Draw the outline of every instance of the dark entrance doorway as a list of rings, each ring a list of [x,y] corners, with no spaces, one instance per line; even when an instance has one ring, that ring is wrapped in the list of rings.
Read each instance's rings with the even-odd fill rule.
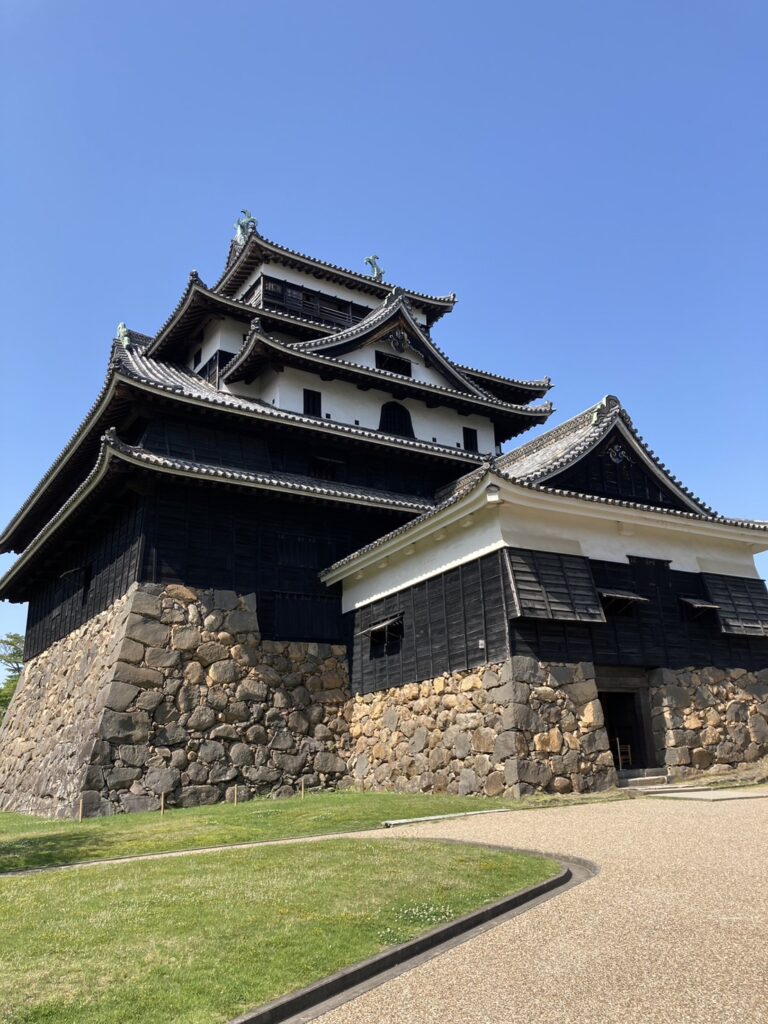
[[[595,665],[598,694],[602,707],[612,755],[617,768],[636,770],[657,767],[657,760],[653,739],[648,691],[648,675],[647,670],[620,666]],[[622,749],[620,766],[619,749],[619,743]]]
[[[636,769],[652,767],[649,755],[642,703],[643,694],[638,691],[599,691],[598,695],[603,709],[605,725],[616,767],[624,769]]]

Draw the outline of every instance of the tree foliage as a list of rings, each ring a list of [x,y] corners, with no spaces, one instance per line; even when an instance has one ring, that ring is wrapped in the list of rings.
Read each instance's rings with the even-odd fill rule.
[[[0,722],[3,718],[16,688],[23,664],[23,656],[24,636],[16,633],[9,633],[0,639],[0,672],[4,671],[4,677],[0,683]]]

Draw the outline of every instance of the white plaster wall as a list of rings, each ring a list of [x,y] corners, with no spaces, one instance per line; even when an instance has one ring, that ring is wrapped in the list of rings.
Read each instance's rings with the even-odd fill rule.
[[[188,355],[187,365],[193,369],[194,354],[198,349],[202,349],[202,358],[199,366],[203,366],[218,350],[234,353],[238,353],[242,347],[247,328],[245,324],[229,318],[217,318],[210,321],[204,329],[202,343],[192,345]]]
[[[386,392],[378,390],[361,391],[353,384],[343,381],[322,381],[319,376],[287,366],[284,371],[276,375],[277,381],[260,379],[250,384],[237,383],[228,388],[234,393],[245,397],[260,398],[283,409],[303,413],[303,390],[307,388],[321,392],[323,418],[378,430],[382,405],[390,399]],[[425,402],[409,398],[401,402],[410,412],[416,439],[432,441],[451,447],[463,447],[463,426],[472,427],[478,431],[478,445],[480,452],[492,452],[494,448],[494,433],[491,421],[481,416],[460,416],[457,411],[443,407],[428,409]]]
[[[629,555],[668,560],[673,570],[696,572],[707,571],[749,577],[758,577],[750,544],[710,537],[692,527],[690,533],[676,528],[680,520],[659,516],[658,525],[646,526],[630,525],[618,515],[615,520],[552,512],[504,504],[502,508],[502,529],[506,543],[511,546],[580,554],[593,559],[627,563]]]
[[[753,544],[707,536],[693,525],[690,533],[677,529],[660,517],[657,525],[638,527],[621,521],[556,512],[505,503],[488,503],[471,512],[470,526],[462,527],[462,517],[443,529],[442,534],[433,533],[414,545],[410,553],[381,551],[381,560],[363,568],[360,578],[353,565],[343,583],[343,607],[345,611],[354,609],[504,546],[580,555],[593,559],[626,563],[630,555],[669,560],[674,571],[711,572],[744,577],[760,578],[754,562]],[[400,542],[407,545],[407,533]]]
[[[505,545],[496,506],[489,506],[473,516],[468,526],[454,525],[446,530],[443,539],[417,545],[412,554],[399,554],[386,560],[386,564],[375,565],[365,570],[360,580],[353,575],[344,580],[342,604],[344,613],[445,571],[460,564],[471,561]]]

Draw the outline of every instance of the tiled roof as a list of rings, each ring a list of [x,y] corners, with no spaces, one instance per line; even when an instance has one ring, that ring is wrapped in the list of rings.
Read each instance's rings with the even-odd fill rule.
[[[326,270],[332,275],[340,275],[346,278],[350,278],[382,297],[396,286],[383,281],[375,281],[372,277],[308,255],[302,252],[288,248],[265,238],[253,230],[238,251],[236,242],[231,242],[226,267],[220,278],[213,287],[217,292],[221,289],[239,263],[244,262],[253,250],[259,247],[271,251],[279,256],[284,256]],[[441,305],[450,308],[455,304],[456,298],[454,293],[444,296],[435,296],[408,290],[407,295],[430,304]]]
[[[9,581],[45,541],[51,537],[58,526],[104,477],[111,461],[119,460],[162,472],[207,479],[223,483],[289,493],[295,493],[328,500],[361,503],[416,514],[432,508],[432,502],[422,497],[339,482],[322,481],[312,477],[284,472],[250,472],[202,462],[159,455],[138,446],[128,445],[117,437],[113,427],[102,437],[97,459],[91,471],[67,500],[33,538],[0,582],[0,599]]]
[[[417,451],[445,456],[468,465],[476,465],[481,459],[480,455],[440,444],[390,435],[380,431],[329,420],[323,420],[276,408],[259,401],[220,391],[191,370],[176,364],[154,359],[147,355],[145,345],[131,345],[127,348],[116,341],[112,346],[107,374],[95,401],[59,455],[2,532],[0,543],[4,542],[45,490],[52,476],[58,472],[87,434],[89,427],[116,379],[128,380],[164,393],[257,417],[310,427],[316,430],[388,444]]]
[[[270,470],[258,471],[246,471],[232,467],[158,454],[139,446],[128,445],[117,437],[114,431],[108,431],[102,442],[133,461],[158,469],[217,480],[221,482],[247,485],[290,492],[295,491],[318,497],[370,503],[415,512],[424,512],[432,507],[433,502],[422,497],[358,485],[327,481],[304,475]]]
[[[609,395],[594,406],[499,458],[497,462],[499,468],[513,479],[522,483],[542,482],[560,473],[578,461],[598,444],[619,423],[623,424],[638,447],[646,456],[662,477],[687,499],[699,511],[712,516],[716,514],[674,476],[647,445],[635,429],[630,417],[617,397]]]
[[[551,389],[552,385],[551,377],[547,377],[539,380],[527,380],[510,378],[455,362],[452,364],[460,370],[473,376],[486,379],[492,382],[497,382],[504,385],[522,388],[529,388],[533,390],[540,390],[545,392]]]
[[[323,420],[275,407],[256,399],[251,399],[218,390],[193,371],[178,365],[155,360],[132,348],[117,354],[120,361],[119,372],[124,376],[157,389],[232,410],[311,427],[318,430],[354,436],[363,439],[393,443],[400,447],[446,455],[475,464],[482,458],[478,454],[436,443],[392,435],[376,430],[332,420]],[[531,411],[524,407],[520,408],[526,412]]]

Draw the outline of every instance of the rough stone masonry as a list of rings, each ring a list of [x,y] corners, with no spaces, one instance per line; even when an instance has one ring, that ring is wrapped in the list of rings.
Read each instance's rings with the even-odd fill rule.
[[[170,585],[134,584],[122,599],[27,663],[0,735],[0,808],[60,817],[158,809],[162,800],[169,806],[191,806],[260,795],[289,796],[304,788],[334,787],[517,796],[536,791],[563,793],[601,790],[615,784],[616,778],[592,663],[544,664],[525,656],[363,696],[350,695],[345,647],[325,644],[266,641],[260,637],[255,596]],[[657,755],[677,775],[753,761],[768,753],[768,674],[710,668],[675,671],[660,668],[651,674],[649,693]]]

